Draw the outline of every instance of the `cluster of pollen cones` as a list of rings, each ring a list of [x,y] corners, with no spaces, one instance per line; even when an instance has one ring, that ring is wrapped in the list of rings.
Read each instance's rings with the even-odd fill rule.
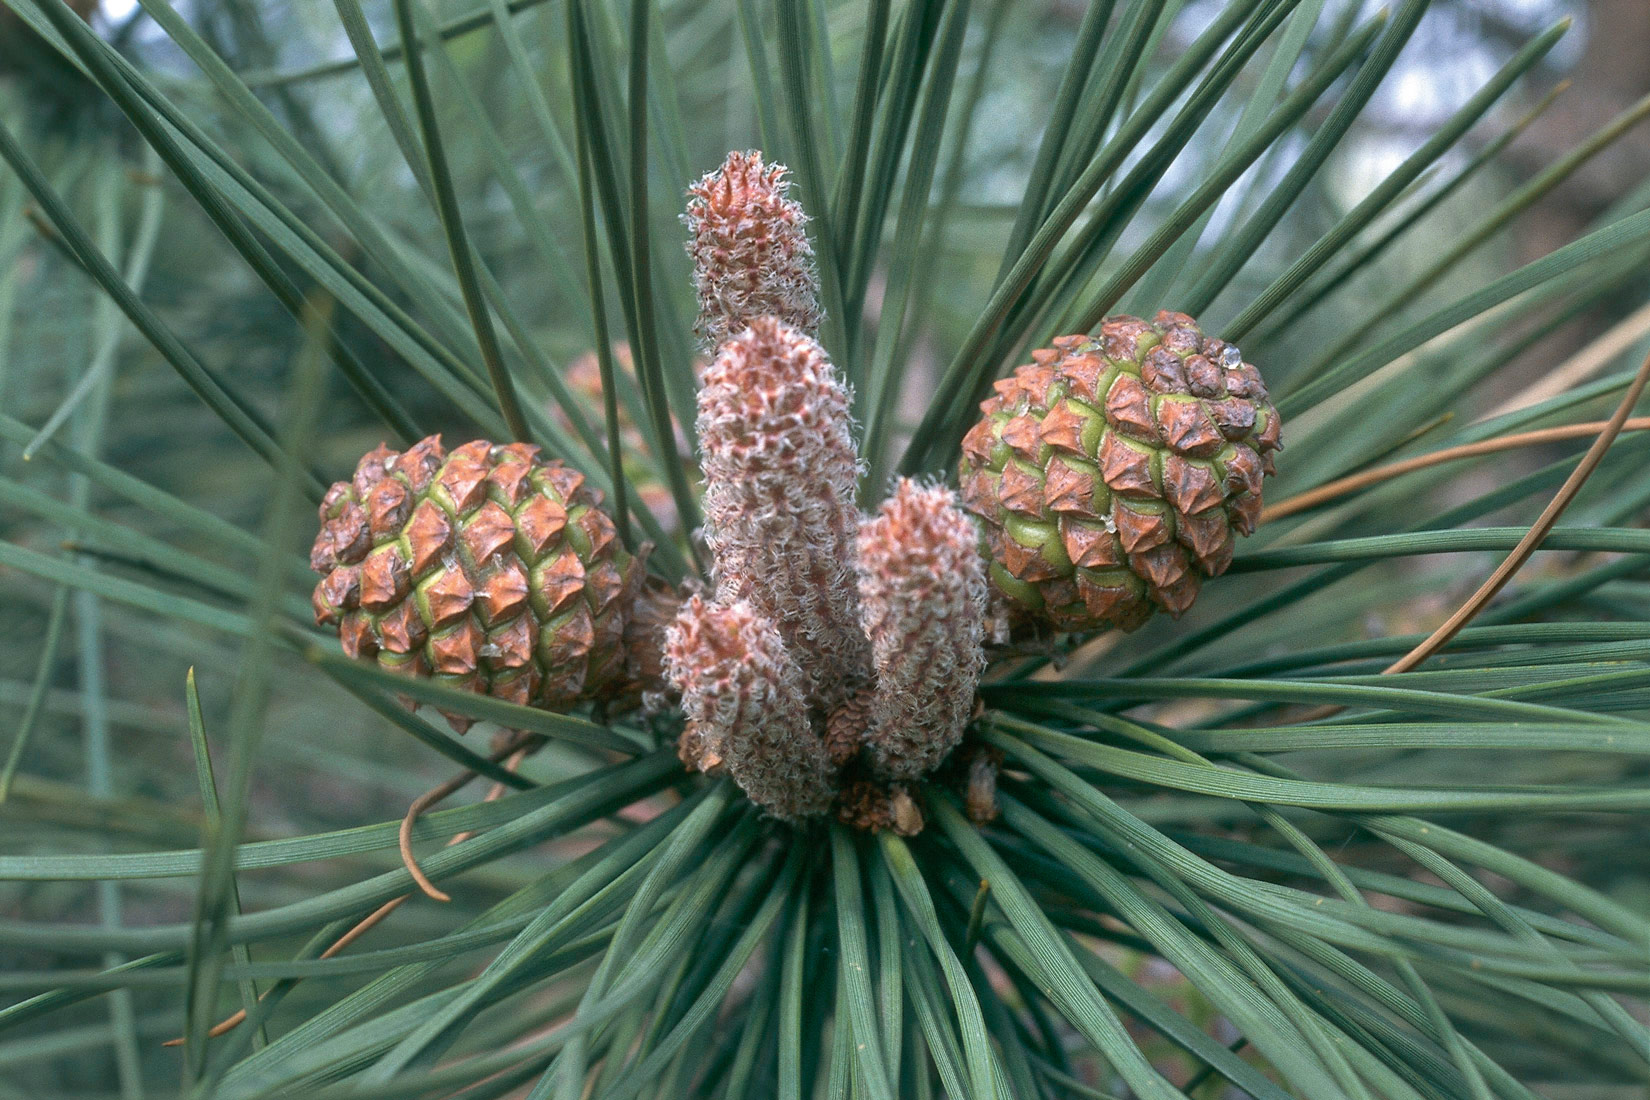
[[[697,329],[714,358],[701,380],[696,424],[704,474],[705,538],[713,559],[711,589],[687,601],[667,632],[666,670],[688,720],[679,748],[687,766],[730,775],[752,799],[780,818],[796,820],[832,812],[854,825],[913,833],[923,826],[916,784],[939,767],[962,740],[983,666],[987,592],[978,532],[949,489],[902,479],[874,515],[863,516],[855,503],[862,469],[853,434],[850,396],[814,335],[821,317],[803,210],[786,193],[784,170],[753,153],[736,153],[692,187],[686,220],[701,308]]]
[[[962,738],[984,663],[985,576],[975,528],[947,488],[902,479],[874,516],[860,516],[853,499],[860,470],[848,415],[848,395],[813,337],[771,316],[757,317],[721,347],[700,391],[698,427],[704,457],[706,538],[714,559],[713,592],[686,602],[667,633],[666,668],[688,718],[680,749],[687,765],[711,772],[726,771],[756,801],[780,818],[799,819],[831,811],[858,826],[916,832],[923,821],[911,785],[936,769]]]
[[[346,651],[402,673],[533,706],[562,710],[587,702],[678,701],[684,724],[677,751],[689,770],[727,775],[771,816],[790,823],[833,815],[857,828],[920,832],[929,784],[955,786],[974,821],[993,818],[999,754],[965,737],[986,663],[987,626],[1031,622],[1064,631],[1138,627],[1155,609],[1177,614],[1230,562],[1232,537],[1252,529],[1278,440],[1278,417],[1254,368],[1183,314],[1108,319],[1099,335],[1064,337],[999,384],[963,445],[961,492],[902,477],[871,515],[855,503],[863,470],[854,437],[850,395],[815,335],[821,316],[804,212],[786,193],[785,168],[737,151],[692,187],[686,215],[700,308],[696,329],[711,360],[700,380],[696,423],[704,481],[704,540],[713,562],[709,582],[672,593],[645,576],[645,548],[630,554],[580,473],[527,445],[475,442],[446,453],[434,436],[399,454],[380,446],[326,496],[311,565],[324,576],[313,595],[317,622],[337,626]]]

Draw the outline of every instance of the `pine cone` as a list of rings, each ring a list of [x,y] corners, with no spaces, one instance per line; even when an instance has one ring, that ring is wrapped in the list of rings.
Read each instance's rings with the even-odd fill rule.
[[[1258,373],[1230,343],[1204,336],[1192,317],[1162,310],[1151,323],[1127,315],[1106,319],[1097,335],[1062,336],[994,387],[997,393],[980,405],[985,416],[964,438],[960,475],[964,504],[986,522],[992,587],[1022,614],[1039,616],[1059,630],[1136,629],[1159,607],[1176,617],[1190,607],[1204,578],[1221,574],[1231,562],[1235,533],[1251,534],[1260,514],[1262,477],[1272,472],[1281,423]]]
[[[559,710],[615,690],[624,679],[627,656],[623,640],[630,607],[643,578],[642,562],[624,550],[595,490],[584,485],[583,475],[558,461],[540,460],[536,446],[475,441],[445,453],[436,435],[399,454],[381,445],[361,460],[352,480],[333,484],[320,506],[322,526],[311,551],[311,566],[325,577],[314,589],[313,604],[318,625],[337,625],[344,650],[351,657],[374,657],[381,666],[408,676],[429,678],[519,704]],[[449,713],[448,720],[462,733],[470,721]]]
[[[812,248],[803,230],[808,218],[798,203],[787,197],[786,166],[765,163],[759,151],[730,152],[724,164],[689,187],[690,199],[683,219],[693,234],[687,248],[694,262],[694,280],[701,308],[695,328],[710,352],[762,315],[771,315],[811,336],[817,332],[821,318]]]
[[[913,780],[933,770],[959,742],[974,707],[975,694],[984,664],[986,584],[975,525],[958,506],[951,490],[902,478],[874,517],[867,519],[860,528],[858,569],[863,623],[873,645],[877,681],[871,709],[869,747],[873,766],[879,774],[895,780]]]
[[[844,696],[843,701],[830,711],[825,720],[824,741],[828,759],[834,769],[845,769],[856,761],[874,723],[875,687],[862,685]]]

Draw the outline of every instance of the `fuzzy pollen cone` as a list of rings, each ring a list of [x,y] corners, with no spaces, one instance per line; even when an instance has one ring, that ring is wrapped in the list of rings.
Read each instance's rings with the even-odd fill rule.
[[[959,742],[974,707],[975,694],[983,668],[987,586],[976,526],[957,504],[951,489],[901,478],[874,517],[864,520],[859,533],[858,575],[864,630],[872,641],[876,674],[868,748],[875,771],[890,780],[912,780],[935,769]]]
[[[747,600],[722,605],[693,595],[684,603],[666,635],[665,666],[670,681],[680,693],[687,725],[679,743],[679,753],[688,766],[704,772],[727,771],[750,799],[781,820],[794,821],[824,813],[835,795],[824,745],[811,726],[804,678],[789,656],[776,628]]]
[[[497,445],[479,440],[446,452],[435,435],[400,453],[381,446],[362,458],[352,478],[332,485],[319,507],[322,525],[311,550],[311,566],[324,576],[312,594],[316,623],[337,628],[344,651],[406,676],[429,678],[514,703],[556,710],[610,695],[622,686],[626,675],[625,630],[644,573],[641,560],[625,551],[600,499],[579,472],[525,444]],[[449,713],[453,727],[463,733],[470,721]]]
[[[707,351],[713,351],[759,316],[773,315],[810,335],[817,333],[821,318],[812,248],[803,230],[808,219],[799,204],[787,196],[786,166],[765,163],[759,151],[731,152],[722,166],[693,183],[683,220],[692,232],[687,248],[693,260],[700,310],[695,327]]]
[[[727,604],[744,599],[776,627],[808,683],[811,701],[827,712],[871,676],[871,645],[861,627],[855,568],[859,517],[854,498],[860,467],[851,430],[849,396],[819,344],[804,332],[774,317],[761,317],[725,343],[706,373],[698,399],[697,429],[704,460],[706,539],[714,558],[717,601]]]
[[[984,522],[991,586],[1023,622],[1040,623],[1059,631],[1134,630],[1160,609],[1176,617],[1191,606],[1203,581],[1224,572],[1232,560],[1235,538],[1252,532],[1260,514],[1262,479],[1273,471],[1273,455],[1280,447],[1280,418],[1255,367],[1231,344],[1204,335],[1191,316],[1162,310],[1150,322],[1126,315],[1108,318],[1097,333],[1062,336],[994,386],[996,392],[980,405],[983,417],[963,439],[959,476],[964,505]]]

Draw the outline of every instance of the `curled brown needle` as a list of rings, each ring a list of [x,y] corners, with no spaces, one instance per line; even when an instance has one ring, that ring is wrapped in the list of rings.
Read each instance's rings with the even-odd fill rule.
[[[1443,648],[1499,594],[1536,551],[1601,462],[1611,446],[1632,421],[1628,416],[1650,382],[1650,357],[1646,357],[1626,391],[1612,417],[1602,425],[1588,451],[1520,541],[1490,576],[1452,615],[1424,640],[1383,671],[1383,675],[1396,674],[1411,670]],[[1346,708],[1339,706],[1327,706],[1314,709],[1301,717],[1300,721],[1315,721],[1332,716]]]
[[[1629,421],[1629,415],[1650,381],[1650,357],[1646,357],[1612,416],[1605,424],[1584,456],[1522,539],[1473,595],[1431,635],[1407,654],[1383,671],[1392,674],[1408,671],[1441,649],[1491,602],[1536,551],[1601,462]]]
[[[1609,421],[1593,421],[1507,435],[1452,447],[1377,467],[1338,479],[1284,500],[1262,511],[1261,522],[1271,522],[1314,508],[1327,502],[1415,471],[1470,457],[1579,438],[1596,437],[1608,426]],[[1619,430],[1626,432],[1650,430],[1650,416],[1626,419]]]

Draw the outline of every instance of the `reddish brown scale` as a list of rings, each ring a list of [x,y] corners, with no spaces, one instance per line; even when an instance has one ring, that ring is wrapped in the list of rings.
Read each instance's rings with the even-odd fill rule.
[[[838,820],[851,827],[868,832],[891,830],[902,836],[915,836],[924,828],[924,818],[916,801],[905,787],[860,780],[850,782],[838,796],[835,807]]]
[[[1255,368],[1229,343],[1204,336],[1193,318],[1163,310],[1150,322],[1130,316],[1110,317],[1095,334],[1061,336],[1004,380],[981,406],[983,417],[964,437],[959,475],[963,504],[984,522],[993,593],[1022,619],[1037,618],[1060,630],[1135,629],[1159,609],[1177,617],[1191,606],[1203,581],[1224,572],[1232,561],[1234,536],[1251,534],[1260,517],[1262,483],[1280,446],[1280,419]]]

